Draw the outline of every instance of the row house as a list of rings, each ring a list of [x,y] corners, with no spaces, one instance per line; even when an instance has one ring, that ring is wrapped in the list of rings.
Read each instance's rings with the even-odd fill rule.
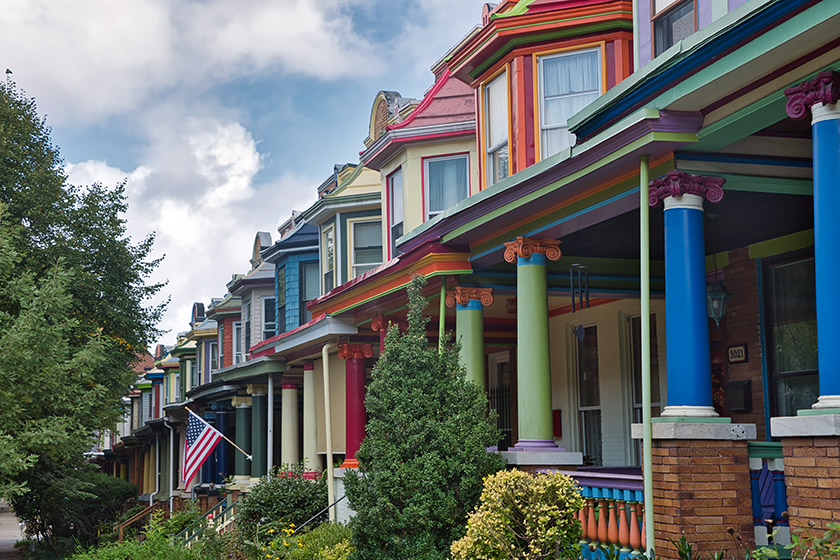
[[[468,378],[485,390],[503,436],[497,448],[512,467],[573,472],[587,500],[581,515],[586,541],[612,542],[632,557],[651,544],[660,558],[677,558],[672,542],[684,534],[702,554],[735,549],[728,528],[746,542],[783,544],[793,529],[839,521],[840,356],[832,342],[840,330],[840,302],[831,284],[836,263],[840,126],[840,4],[826,0],[503,0],[482,10],[481,21],[432,67],[434,84],[420,101],[382,90],[374,99],[359,163],[338,166],[318,188],[317,202],[281,225],[279,241],[259,232],[251,249],[251,270],[228,283],[228,295],[207,308],[216,325],[216,359],[163,408],[170,424],[183,424],[185,405],[203,414],[254,460],[222,443],[198,486],[220,484],[229,476],[242,491],[274,465],[304,460],[313,469],[327,468],[336,497],[365,432],[364,384],[382,348],[385,329],[405,320],[406,286],[415,273],[425,276],[431,340],[456,334]],[[194,334],[171,350],[177,367],[159,360],[167,400],[176,375],[189,375],[188,360],[204,364],[213,337]]]

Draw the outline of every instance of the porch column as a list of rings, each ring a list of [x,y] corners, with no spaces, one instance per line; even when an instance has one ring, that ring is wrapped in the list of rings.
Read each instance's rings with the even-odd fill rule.
[[[344,344],[339,346],[339,358],[346,360],[346,432],[345,459],[340,468],[358,468],[359,464],[355,456],[364,437],[367,417],[364,405],[365,379],[365,358],[373,357],[373,351],[370,344]]]
[[[456,307],[456,340],[461,344],[460,353],[461,364],[466,368],[467,378],[484,390],[485,368],[483,307],[491,305],[493,301],[492,288],[485,288],[457,286],[454,292],[447,295],[446,302],[447,307]]]
[[[238,447],[243,451],[247,453],[251,453],[251,407],[252,402],[251,397],[232,397],[232,404],[236,409],[236,417],[235,440]],[[243,453],[237,450],[234,463],[235,479],[239,481],[244,481],[250,479],[251,471],[251,463]]]
[[[214,470],[215,472],[215,453],[209,455],[201,466],[199,483],[211,483],[215,481]],[[210,412],[206,412],[201,415],[205,421],[212,426],[216,427],[215,424],[216,417],[214,413]]]
[[[299,443],[298,398],[298,386],[293,383],[283,383],[281,386],[282,409],[281,414],[281,464],[296,464],[300,462]]]
[[[251,441],[252,445],[251,480],[253,481],[267,474],[267,390],[265,385],[247,385],[247,391],[252,397]]]
[[[320,466],[317,453],[317,416],[314,371],[314,361],[308,360],[304,363],[303,378],[303,458],[306,469],[318,469]]]
[[[550,366],[546,260],[558,260],[561,255],[558,240],[518,237],[515,241],[505,243],[504,259],[508,262],[517,262],[517,359],[518,425],[519,441],[508,451],[543,451],[558,450],[553,438]]]
[[[840,521],[840,413],[840,295],[834,285],[836,276],[840,271],[840,222],[840,106],[840,73],[829,71],[820,73],[813,79],[786,90],[788,115],[797,119],[806,117],[810,108],[812,124],[814,224],[819,392],[818,401],[809,409],[799,411],[795,417],[771,418],[771,434],[782,441],[790,526],[791,530],[813,527],[812,531],[821,535],[829,523]]]
[[[820,396],[812,409],[836,409],[831,412],[840,413],[840,346],[837,342],[840,338],[840,293],[837,289],[836,280],[840,272],[840,108],[837,103],[840,98],[840,73],[828,71],[819,74],[813,79],[785,91],[788,98],[786,109],[789,116],[796,119],[806,118],[810,108],[812,119],[814,229],[819,385]]]
[[[385,350],[385,339],[387,332],[389,323],[382,314],[371,318],[371,330],[379,333],[379,340],[380,358]]]
[[[664,200],[665,218],[665,274],[666,290],[667,404],[661,415],[667,417],[718,417],[713,407],[706,289],[703,202],[704,198],[715,203],[722,201],[724,178],[693,175],[676,169],[649,183],[649,202],[652,207]]]
[[[230,445],[223,438],[217,445],[215,450],[216,462],[216,467],[213,482],[220,485],[228,475],[230,470],[229,461]],[[231,436],[228,418],[229,412],[225,406],[225,409],[218,409],[216,412],[216,427],[221,433],[227,437]],[[224,406],[217,403],[212,403],[216,406]]]

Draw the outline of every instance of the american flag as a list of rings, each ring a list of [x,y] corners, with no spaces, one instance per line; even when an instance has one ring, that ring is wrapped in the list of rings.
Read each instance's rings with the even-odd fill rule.
[[[222,437],[221,433],[189,409],[189,417],[186,434],[182,470],[182,479],[187,487],[194,475],[213,450]]]

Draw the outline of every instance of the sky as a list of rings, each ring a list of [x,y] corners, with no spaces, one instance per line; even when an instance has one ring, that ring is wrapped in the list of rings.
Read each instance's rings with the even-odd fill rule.
[[[429,68],[481,20],[481,0],[167,0],[0,0],[0,67],[35,103],[51,128],[53,143],[60,149],[70,184],[86,185],[98,182],[112,187],[125,179],[128,199],[127,230],[135,244],[152,232],[156,237],[154,256],[166,256],[151,280],[168,282],[157,302],[172,298],[160,326],[166,332],[157,342],[174,345],[178,332],[187,330],[192,304],[223,296],[232,274],[248,272],[251,248],[257,231],[268,231],[276,241],[277,227],[295,210],[304,210],[316,200],[316,187],[332,173],[335,163],[357,163],[367,133],[373,100],[379,90],[394,90],[406,97],[421,98],[434,81]]]

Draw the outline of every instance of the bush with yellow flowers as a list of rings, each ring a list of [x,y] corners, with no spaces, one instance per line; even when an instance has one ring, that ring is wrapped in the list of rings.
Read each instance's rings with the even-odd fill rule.
[[[345,525],[333,523],[325,523],[310,531],[296,532],[294,525],[287,525],[277,529],[269,529],[269,541],[258,547],[259,551],[258,557],[262,560],[347,560],[351,551],[349,542],[350,536],[350,529]]]
[[[499,472],[486,478],[479,504],[469,517],[467,523],[467,534],[451,546],[451,560],[514,559],[534,559],[539,558],[576,559],[580,557],[580,551],[577,546],[581,533],[581,527],[576,515],[583,505],[583,500],[574,480],[569,476],[556,473],[548,473],[533,475],[515,469]]]

